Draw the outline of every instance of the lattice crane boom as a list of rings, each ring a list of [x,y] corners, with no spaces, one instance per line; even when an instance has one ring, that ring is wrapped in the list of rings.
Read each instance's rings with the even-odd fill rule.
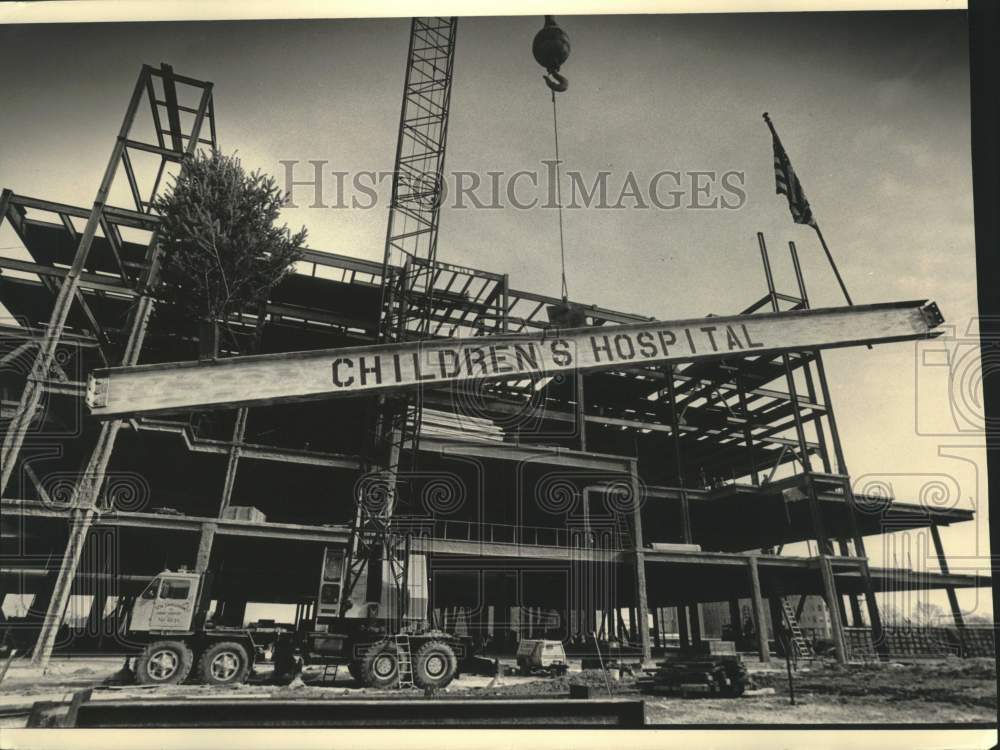
[[[412,19],[384,254],[378,344],[393,343],[429,337],[437,244],[457,23],[457,17],[421,17]],[[422,404],[419,390],[393,397],[378,395],[369,413],[363,477],[356,491],[356,508],[345,568],[345,583],[340,614],[350,609],[350,597],[364,580],[366,602],[381,602],[383,583],[392,583],[397,612],[371,614],[399,624],[406,612],[408,545],[390,532],[404,460],[411,469],[418,449]],[[392,581],[383,581],[386,572]]]

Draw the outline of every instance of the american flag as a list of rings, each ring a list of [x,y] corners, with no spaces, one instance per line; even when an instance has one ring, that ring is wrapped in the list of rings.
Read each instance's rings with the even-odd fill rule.
[[[774,157],[774,165],[777,194],[784,194],[788,199],[790,211],[794,222],[800,224],[805,224],[816,227],[816,222],[809,203],[799,180],[793,168],[778,136],[772,128]]]

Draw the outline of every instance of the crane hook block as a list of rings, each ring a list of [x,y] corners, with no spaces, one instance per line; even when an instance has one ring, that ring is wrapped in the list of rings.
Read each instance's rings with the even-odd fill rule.
[[[545,16],[545,23],[543,27],[536,35],[533,41],[532,50],[535,60],[548,72],[544,78],[547,86],[554,91],[561,92],[568,88],[568,82],[566,78],[559,74],[560,67],[568,59],[570,51],[569,37],[558,25],[552,16]]]

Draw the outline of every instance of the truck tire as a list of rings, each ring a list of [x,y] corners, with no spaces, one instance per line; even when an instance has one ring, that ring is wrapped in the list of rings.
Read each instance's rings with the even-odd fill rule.
[[[444,688],[453,680],[458,668],[456,655],[448,643],[440,641],[429,641],[418,649],[413,664],[413,681],[421,688]]]
[[[362,660],[361,669],[364,685],[381,689],[399,686],[399,664],[398,655],[394,644],[384,641],[372,645],[366,652]]]
[[[184,642],[172,640],[164,640],[149,644],[138,657],[135,669],[136,681],[142,685],[164,685],[179,684],[189,676],[193,662],[193,652]]]
[[[198,672],[203,684],[218,686],[241,684],[245,681],[250,669],[250,661],[246,651],[242,645],[233,641],[223,641],[209,646],[199,658]]]

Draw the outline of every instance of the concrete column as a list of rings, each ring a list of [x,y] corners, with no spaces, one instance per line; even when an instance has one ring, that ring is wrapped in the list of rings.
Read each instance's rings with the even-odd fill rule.
[[[735,636],[738,637],[742,635],[742,620],[739,603],[739,599],[733,598],[729,600],[729,609],[730,625]]]
[[[627,632],[621,607],[616,607],[614,610],[614,615],[616,626],[616,636],[619,641],[627,638]]]
[[[691,524],[689,498],[685,488],[682,457],[680,447],[680,429],[674,382],[674,369],[672,365],[666,365],[663,370],[666,377],[667,391],[667,399],[670,405],[670,414],[671,438],[674,449],[674,459],[677,467],[676,482],[680,490],[681,518],[681,528],[683,542],[689,544],[693,542],[693,536]]]
[[[636,581],[636,601],[638,612],[638,628],[643,660],[648,662],[652,657],[647,618],[648,606],[645,567],[643,534],[641,514],[642,499],[640,495],[637,468],[637,461],[630,461],[629,465],[631,490],[633,499],[633,528]]]
[[[773,596],[768,598],[768,603],[771,621],[772,636],[777,646],[781,644],[780,635],[784,618],[782,603],[780,597]]]
[[[858,623],[860,620],[860,610],[856,598],[852,595],[848,595],[847,598],[850,605],[853,622]],[[851,556],[847,540],[841,538],[836,540],[840,556],[847,557]],[[843,596],[838,596],[838,603],[841,620],[844,625],[849,621],[847,611],[845,607]]]
[[[857,598],[854,594],[848,594],[847,599],[851,614],[851,622],[855,627],[859,627],[863,625],[863,620],[859,604]],[[840,555],[846,557],[851,556],[848,540],[842,538],[837,540]],[[844,623],[848,622],[847,612],[842,607],[841,612],[842,620]],[[814,398],[811,394],[809,398]]]
[[[881,659],[887,659],[889,655],[889,645],[883,629],[878,605],[871,582],[868,564],[866,559],[860,566],[866,589],[865,596],[865,603],[869,618],[875,649]]]
[[[690,626],[692,641],[695,645],[702,641],[702,620],[700,607],[699,603],[693,603],[687,606],[689,614]]]
[[[683,651],[689,649],[691,645],[688,628],[687,611],[686,606],[680,605],[676,607],[680,645]]]
[[[840,618],[842,624],[846,624],[849,620],[848,619],[847,609],[846,609],[843,596],[838,595],[837,598],[838,609]]]
[[[850,607],[851,615],[851,622],[854,627],[864,627],[864,621],[857,595],[852,594],[848,594],[848,603]]]
[[[201,524],[201,529],[194,567],[195,572],[202,573],[208,570],[215,534],[217,530],[218,524],[211,522],[206,522]]]
[[[87,635],[95,637],[99,642],[103,640],[104,632],[104,613],[107,606],[108,594],[95,594],[92,599],[91,606],[86,625]]]
[[[820,569],[823,581],[825,596],[830,615],[833,639],[836,653],[837,661],[844,665],[847,661],[846,648],[840,613],[840,609],[837,605],[838,596],[830,559],[822,555],[819,559]]]
[[[133,606],[137,595],[135,594],[127,594],[116,597],[116,607],[106,620],[108,635],[120,643],[127,639],[127,632]]]
[[[930,527],[931,534],[937,557],[939,566],[941,573],[946,575],[950,572],[939,531],[938,525],[932,523]],[[949,604],[956,627],[960,628],[964,628],[965,624],[963,616],[959,605],[954,587],[949,586],[945,589],[949,600]]]
[[[749,556],[747,560],[751,587],[751,601],[758,642],[758,651],[761,662],[770,662],[770,656],[763,600],[759,576],[758,563],[756,556]]]

